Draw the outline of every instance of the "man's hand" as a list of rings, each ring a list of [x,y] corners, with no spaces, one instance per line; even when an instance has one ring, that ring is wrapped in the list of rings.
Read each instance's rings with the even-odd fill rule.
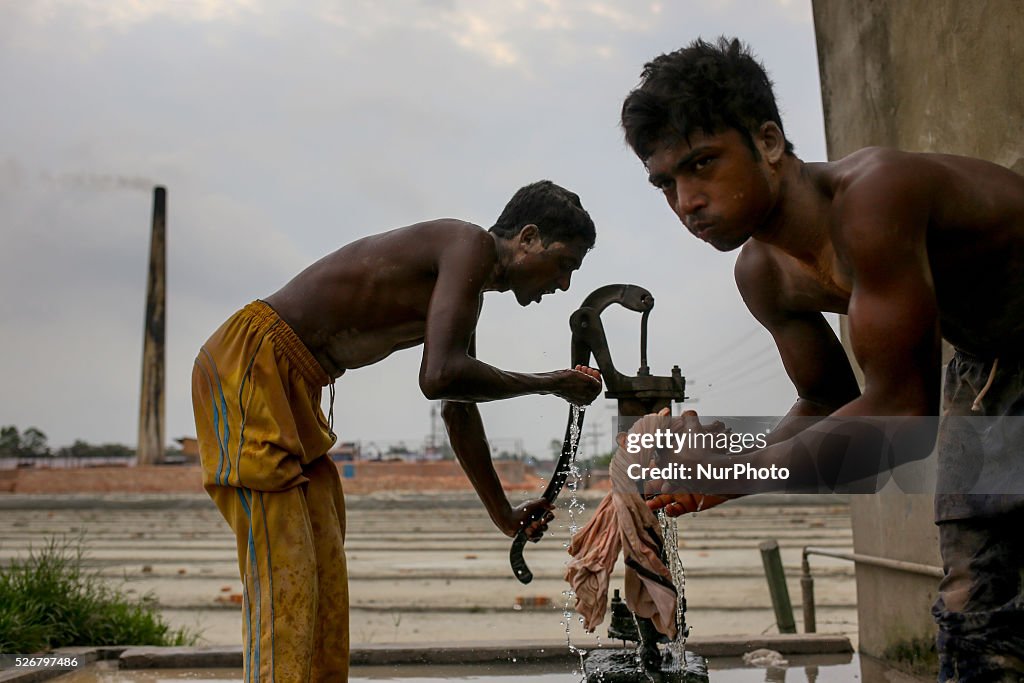
[[[689,512],[696,512],[716,506],[730,499],[729,497],[694,493],[668,493],[658,495],[646,501],[648,506],[653,512],[663,508],[669,517],[676,517]]]
[[[515,537],[520,530],[524,531],[529,541],[537,542],[548,528],[548,523],[553,520],[553,504],[543,498],[539,498],[527,501],[511,509],[507,518],[502,526],[503,533],[510,537]]]
[[[575,405],[588,405],[594,401],[600,393],[602,388],[602,382],[600,372],[596,369],[581,365],[578,365],[573,369],[556,372],[559,387],[552,393]]]
[[[676,517],[689,512],[696,512],[708,509],[729,500],[731,496],[721,496],[687,492],[661,492],[664,490],[676,488],[675,484],[670,482],[648,481],[645,495],[650,497],[646,503],[653,512],[663,508],[668,516]],[[695,411],[689,410],[671,420],[670,429],[674,432],[681,432],[685,431],[715,433],[727,431],[725,425],[719,421],[704,425]],[[619,433],[616,438],[621,449],[626,447],[626,433]],[[670,408],[663,408],[656,415],[667,418],[671,413]],[[687,449],[682,453],[676,454],[678,460],[683,460],[693,449]]]

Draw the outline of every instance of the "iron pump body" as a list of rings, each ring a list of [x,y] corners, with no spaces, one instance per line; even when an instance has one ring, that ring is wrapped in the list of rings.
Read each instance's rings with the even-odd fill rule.
[[[647,289],[631,284],[611,284],[599,288],[586,297],[581,306],[570,317],[572,365],[589,365],[592,355],[607,387],[605,397],[618,400],[618,418],[637,418],[671,406],[672,401],[682,402],[685,398],[685,380],[678,366],[673,366],[671,376],[652,376],[647,361],[647,328],[648,318],[654,305],[654,298]],[[627,376],[618,371],[612,360],[601,318],[602,312],[614,303],[631,310],[641,313],[640,365],[635,376]],[[619,426],[628,428],[635,419]]]
[[[612,284],[593,291],[569,319],[572,332],[572,365],[589,365],[593,356],[607,388],[605,396],[618,401],[618,431],[626,431],[638,418],[685,400],[685,380],[678,366],[674,366],[670,376],[651,376],[647,360],[647,322],[654,305],[654,297],[644,287],[628,284]],[[612,360],[601,318],[602,312],[613,304],[619,304],[630,310],[641,313],[640,365],[635,376],[627,376],[618,371]],[[669,640],[657,631],[651,620],[633,615],[622,600],[613,599],[611,622],[608,633],[609,638],[640,642],[645,665],[653,670],[660,668],[661,656],[656,644]],[[687,628],[685,622],[676,625],[684,632]]]
[[[654,303],[654,297],[645,288],[628,284],[612,284],[599,288],[586,297],[580,307],[570,316],[571,340],[571,367],[578,365],[589,365],[592,355],[601,373],[607,390],[604,396],[618,400],[619,429],[627,429],[638,418],[671,405],[672,401],[683,401],[685,397],[685,381],[678,366],[673,367],[671,376],[652,376],[647,365],[647,320]],[[642,313],[640,366],[636,376],[625,376],[617,370],[612,361],[600,313],[613,304],[619,304],[631,310]],[[561,454],[542,497],[553,504],[570,474],[578,443],[572,443],[571,434],[582,434],[583,412],[570,413]],[[523,553],[527,539],[521,530],[514,539],[510,551],[510,564],[517,579],[524,584],[530,583],[534,577],[525,561]]]

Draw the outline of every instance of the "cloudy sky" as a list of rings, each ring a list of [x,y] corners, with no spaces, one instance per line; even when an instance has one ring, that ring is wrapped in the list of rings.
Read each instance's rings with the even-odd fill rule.
[[[824,160],[825,149],[810,0],[674,0],[504,0],[347,0],[289,3],[252,0],[32,0],[0,3],[0,78],[7,92],[0,113],[0,319],[2,326],[0,425],[37,426],[59,447],[75,440],[133,443],[136,437],[152,185],[168,189],[167,439],[194,434],[189,391],[192,361],[201,342],[240,305],[273,292],[311,261],[358,237],[429,218],[456,217],[489,227],[518,186],[546,177],[577,192],[598,226],[598,241],[569,290],[522,309],[510,294],[488,294],[478,334],[479,357],[505,370],[542,371],[566,367],[569,351],[568,316],[593,288],[617,281],[648,287],[657,300],[650,322],[649,359],[654,374],[681,365],[697,410],[707,414],[782,414],[795,398],[772,345],[739,300],[731,276],[735,254],[721,254],[685,234],[623,142],[616,120],[623,97],[635,85],[643,62],[701,36],[735,35],[750,43],[773,77],[788,136],[805,160]],[[430,429],[430,405],[417,389],[418,348],[339,380],[335,423],[342,439],[419,442]],[[555,397],[529,397],[481,406],[489,434],[501,448],[518,439],[538,454],[564,429],[566,405]],[[621,370],[633,374],[638,363],[639,316],[618,308],[605,315],[614,358]],[[587,418],[608,434],[611,405],[602,398]]]

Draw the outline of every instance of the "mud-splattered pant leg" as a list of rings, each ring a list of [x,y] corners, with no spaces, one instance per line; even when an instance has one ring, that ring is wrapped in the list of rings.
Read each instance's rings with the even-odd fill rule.
[[[265,492],[221,486],[208,487],[208,492],[236,534],[240,576],[243,580],[243,646],[246,681],[347,681],[349,646],[347,572],[344,551],[344,501],[336,466],[324,457],[303,469],[309,483],[283,491]]]
[[[945,573],[933,611],[939,630],[937,643],[940,660],[939,682],[944,683],[1003,683],[1024,681],[1024,543],[1024,515],[1017,514],[998,519],[951,521],[938,524]]]

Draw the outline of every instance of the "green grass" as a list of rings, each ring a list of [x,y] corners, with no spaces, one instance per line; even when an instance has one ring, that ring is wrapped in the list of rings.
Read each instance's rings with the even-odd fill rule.
[[[933,676],[938,673],[938,657],[934,638],[914,638],[907,640],[901,641],[889,646],[885,651],[882,658],[913,674]]]
[[[29,552],[27,559],[16,559],[0,569],[0,652],[37,653],[60,647],[116,645],[186,646],[195,644],[199,636],[186,629],[172,629],[161,617],[154,599],[149,596],[138,598],[128,597],[112,587],[96,573],[85,568],[82,540],[70,541],[51,538],[41,550]]]

